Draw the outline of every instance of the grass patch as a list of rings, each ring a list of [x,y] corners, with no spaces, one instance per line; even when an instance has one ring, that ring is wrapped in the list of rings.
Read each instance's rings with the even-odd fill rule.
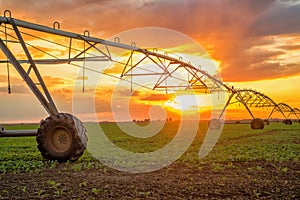
[[[192,144],[188,149],[176,162],[182,162],[195,164],[200,163],[212,163],[215,170],[222,170],[223,166],[219,166],[218,162],[226,163],[237,162],[246,162],[255,160],[276,161],[282,162],[285,161],[299,161],[300,157],[300,124],[295,124],[288,126],[281,123],[272,123],[263,130],[251,130],[249,124],[226,124],[217,143],[211,152],[204,158],[200,160],[198,154],[201,145],[207,131],[207,123],[200,123],[197,134]],[[0,172],[4,173],[8,171],[19,172],[24,171],[39,170],[47,168],[53,168],[59,166],[66,170],[72,170],[77,171],[95,168],[105,171],[108,169],[102,164],[93,158],[91,154],[86,150],[84,154],[77,162],[60,164],[53,161],[45,161],[40,154],[37,148],[35,137],[19,137],[17,138],[0,138]],[[179,126],[179,122],[172,122],[166,124],[162,130],[157,134],[148,138],[136,138],[126,134],[114,123],[106,123],[101,125],[108,138],[117,146],[128,151],[141,153],[146,152],[151,152],[161,148],[167,144],[174,138]],[[5,129],[32,129],[37,128],[37,125],[8,125]],[[93,130],[93,126],[98,126],[98,124],[86,124],[88,130]]]

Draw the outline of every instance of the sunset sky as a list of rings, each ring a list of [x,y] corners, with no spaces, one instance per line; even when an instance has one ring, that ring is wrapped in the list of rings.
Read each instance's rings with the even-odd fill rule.
[[[300,1],[294,0],[187,0],[95,0],[47,0],[43,1],[27,0],[0,0],[0,16],[7,9],[11,10],[13,18],[49,26],[55,21],[59,21],[61,29],[78,33],[89,30],[92,36],[104,39],[110,38],[121,33],[132,29],[148,27],[157,27],[174,30],[185,35],[195,41],[207,51],[219,70],[223,81],[238,88],[252,88],[262,92],[270,97],[276,102],[285,102],[291,106],[300,108],[300,92],[299,88],[300,76]],[[12,95],[7,94],[7,79],[6,64],[0,64],[0,123],[17,122],[39,122],[40,119],[45,118],[47,114],[17,73],[11,68]],[[77,81],[78,69],[64,66],[54,66],[41,69],[44,79],[60,110],[66,112],[72,112],[72,91]],[[149,91],[142,90],[134,93],[130,100],[130,107],[132,118],[141,119],[148,117],[141,112],[147,113],[154,104],[153,110],[162,105],[170,117],[176,118],[176,101],[171,94],[165,95]],[[110,87],[99,87],[95,98],[100,105],[95,107],[100,120],[112,120],[110,101],[106,95],[111,95],[112,91]],[[227,111],[227,119],[244,118],[251,118],[248,114],[237,107]],[[191,48],[185,48],[179,40],[173,44],[173,50],[180,49],[185,55],[193,55]],[[155,41],[148,40],[146,35],[136,35],[136,41],[146,40],[145,45],[156,46]],[[89,120],[89,111],[79,109],[80,119]],[[170,46],[166,40],[160,40],[158,35],[156,44]],[[87,94],[78,93],[78,98],[84,99]],[[202,100],[204,110],[207,103],[204,96]],[[164,112],[158,108],[154,115]],[[0,58],[4,58],[0,51]]]

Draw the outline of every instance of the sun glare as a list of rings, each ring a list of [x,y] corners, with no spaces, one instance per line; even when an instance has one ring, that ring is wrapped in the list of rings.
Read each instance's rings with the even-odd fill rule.
[[[174,98],[164,103],[164,107],[165,106],[174,110],[181,111],[198,111],[199,107],[199,99],[194,95],[179,95]]]

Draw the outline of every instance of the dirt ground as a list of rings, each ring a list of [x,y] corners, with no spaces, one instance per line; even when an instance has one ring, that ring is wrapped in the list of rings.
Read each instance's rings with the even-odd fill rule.
[[[0,199],[106,199],[210,199],[300,199],[300,162],[270,162],[254,161],[252,162],[241,162],[212,164],[195,164],[175,163],[168,167],[161,170],[149,173],[139,174],[131,174],[117,171],[112,169],[106,168],[78,170],[69,169],[63,164],[51,169],[51,168],[36,172],[5,173],[0,176]]]

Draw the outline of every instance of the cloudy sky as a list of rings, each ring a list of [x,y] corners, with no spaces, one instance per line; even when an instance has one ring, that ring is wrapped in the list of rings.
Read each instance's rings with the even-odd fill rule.
[[[202,45],[214,60],[219,62],[221,75],[224,81],[239,87],[256,88],[264,92],[278,102],[285,101],[293,107],[300,107],[298,85],[300,78],[300,1],[294,0],[187,0],[110,0],[47,0],[43,1],[27,0],[1,0],[0,5],[0,14],[3,15],[4,9],[12,10],[12,17],[23,20],[50,26],[53,21],[59,21],[62,29],[81,33],[87,29],[96,37],[108,38],[121,32],[136,28],[151,27],[159,27],[171,29],[186,35]],[[62,83],[54,79],[62,76],[60,75],[47,76],[50,89],[57,97],[58,102],[60,98],[64,99],[62,90],[54,86]],[[0,91],[3,98],[0,102],[5,105],[14,100],[5,93],[6,71],[1,69],[0,80],[1,86]],[[17,92],[21,87],[21,81],[17,77],[12,77],[15,87],[15,97],[22,97],[24,101],[32,101],[33,98]],[[35,120],[36,118],[32,115],[26,119],[26,111],[14,118],[19,120],[28,119]],[[39,106],[32,108],[38,117],[45,115]],[[9,113],[12,108],[8,106],[1,106],[1,113]],[[1,114],[0,120],[7,121],[14,119],[11,115],[4,116]],[[2,69],[7,65],[0,65]],[[68,81],[63,79],[64,84]]]

